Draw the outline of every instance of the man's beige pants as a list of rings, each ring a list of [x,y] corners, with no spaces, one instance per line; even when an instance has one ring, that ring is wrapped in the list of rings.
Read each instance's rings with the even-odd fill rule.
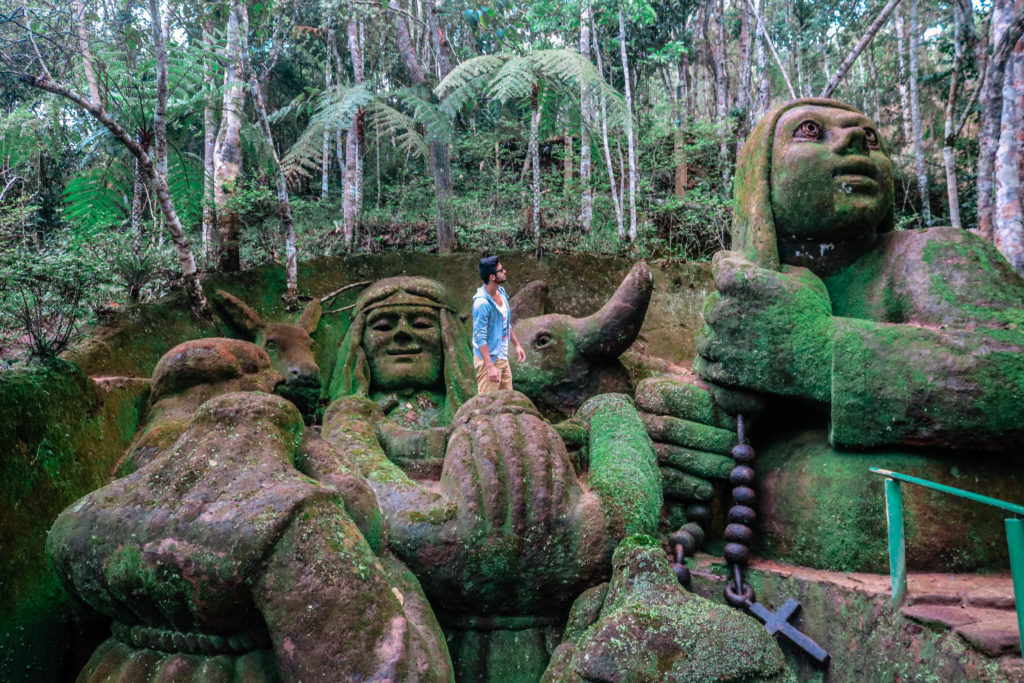
[[[474,355],[474,366],[476,373],[478,393],[483,393],[491,391],[506,390],[512,390],[512,377],[510,367],[508,360],[500,359],[494,362],[494,366],[498,369],[500,378],[497,382],[491,381],[488,377],[485,362]]]

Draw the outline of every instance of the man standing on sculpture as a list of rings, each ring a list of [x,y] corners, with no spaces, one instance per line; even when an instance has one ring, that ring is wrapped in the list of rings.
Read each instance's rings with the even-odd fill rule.
[[[510,338],[515,347],[519,362],[525,361],[525,352],[512,331],[510,306],[508,296],[502,284],[507,280],[506,272],[496,255],[482,258],[479,263],[479,271],[483,284],[476,292],[473,298],[473,341],[474,361],[477,377],[478,393],[512,389],[512,378],[508,358],[508,347]]]

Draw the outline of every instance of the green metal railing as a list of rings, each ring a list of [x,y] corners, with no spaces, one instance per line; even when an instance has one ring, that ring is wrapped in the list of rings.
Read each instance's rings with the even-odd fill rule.
[[[1014,517],[1005,519],[1005,523],[1016,609],[1023,656],[1024,652],[1024,518],[1024,505],[1015,504],[911,476],[879,468],[868,468],[871,472],[885,477],[885,493],[893,606],[897,609],[907,594],[907,580],[901,482],[910,483],[998,508],[1012,513]]]

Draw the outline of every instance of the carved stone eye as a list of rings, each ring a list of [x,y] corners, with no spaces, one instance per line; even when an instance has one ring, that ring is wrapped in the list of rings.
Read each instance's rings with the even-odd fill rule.
[[[545,332],[538,334],[534,341],[534,346],[539,349],[544,347],[550,344],[552,340],[551,335]]]
[[[880,144],[877,132],[873,129],[869,128],[864,128],[865,136],[868,149],[875,150],[880,150]]]
[[[794,139],[801,140],[820,140],[822,131],[820,126],[817,122],[810,120],[801,122],[794,133]]]

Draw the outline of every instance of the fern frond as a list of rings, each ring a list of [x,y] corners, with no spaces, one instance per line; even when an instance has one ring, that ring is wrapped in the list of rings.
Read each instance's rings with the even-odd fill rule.
[[[389,106],[380,100],[376,100],[366,107],[367,122],[375,129],[379,137],[393,139],[395,146],[405,154],[426,158],[427,152],[427,142],[419,133],[414,119]]]

